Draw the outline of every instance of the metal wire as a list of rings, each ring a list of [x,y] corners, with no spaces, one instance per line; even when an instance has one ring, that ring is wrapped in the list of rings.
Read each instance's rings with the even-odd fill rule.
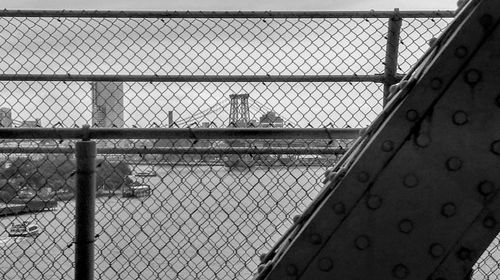
[[[0,102],[0,166],[3,176],[0,180],[1,219],[0,254],[4,257],[0,265],[2,279],[40,278],[56,279],[73,278],[74,245],[75,140],[95,140],[98,146],[95,245],[95,276],[100,279],[251,279],[257,267],[259,253],[267,251],[291,225],[291,217],[302,212],[322,190],[323,174],[330,168],[383,109],[384,84],[399,80],[428,48],[428,41],[441,33],[454,13],[449,11],[286,12],[14,11],[4,10],[0,12]],[[390,57],[397,68],[388,82],[385,67],[389,21],[396,16],[402,18],[396,57]],[[9,229],[24,220],[31,220],[43,229],[36,238],[9,237]],[[487,257],[478,265],[477,275],[496,275],[497,269]],[[27,214],[19,214],[13,209],[23,209]]]

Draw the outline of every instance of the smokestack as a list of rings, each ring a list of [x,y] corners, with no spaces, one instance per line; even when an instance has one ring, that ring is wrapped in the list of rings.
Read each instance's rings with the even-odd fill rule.
[[[168,127],[172,127],[173,125],[173,111],[168,111]]]

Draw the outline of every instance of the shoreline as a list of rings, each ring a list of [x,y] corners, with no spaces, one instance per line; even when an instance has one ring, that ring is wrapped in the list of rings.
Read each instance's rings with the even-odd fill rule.
[[[41,212],[50,211],[54,210],[57,206],[57,201],[53,200],[46,201],[38,200],[33,200],[22,204],[17,203],[13,204],[10,203],[6,204],[2,203],[0,207],[0,217],[15,216],[24,214],[28,214]]]

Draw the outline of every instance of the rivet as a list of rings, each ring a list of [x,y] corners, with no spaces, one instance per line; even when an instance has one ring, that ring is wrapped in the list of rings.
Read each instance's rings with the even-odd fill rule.
[[[407,278],[409,274],[409,270],[408,269],[405,265],[401,264],[398,264],[394,266],[392,272],[393,276],[398,279],[403,279]]]
[[[429,46],[433,46],[435,44],[438,39],[434,37],[430,39],[429,40],[428,42]]]
[[[441,214],[446,217],[451,217],[455,215],[456,213],[456,207],[453,203],[449,202],[444,204],[441,209]]]
[[[493,18],[492,16],[488,14],[484,14],[484,15],[480,17],[479,21],[482,26],[486,28],[491,26],[493,22]]]
[[[382,151],[387,152],[389,152],[393,150],[394,148],[394,144],[391,140],[387,140],[383,142],[382,147]]]
[[[493,217],[489,216],[488,216],[484,218],[483,223],[484,227],[489,228],[490,228],[490,229],[495,227],[496,225],[496,221]]]
[[[400,231],[400,232],[405,233],[410,233],[413,229],[413,222],[411,220],[407,219],[404,219],[400,221],[398,226]]]
[[[442,245],[438,243],[435,243],[431,245],[429,249],[429,254],[430,252],[431,256],[436,258],[440,257],[445,253],[445,249]]]
[[[458,111],[454,113],[453,118],[453,123],[456,125],[463,125],[468,122],[468,117],[467,113],[466,113],[462,111]]]
[[[483,196],[487,196],[494,192],[495,188],[493,182],[489,181],[481,181],[478,186],[478,190]]]
[[[340,202],[333,204],[333,210],[335,214],[340,215],[345,214],[345,207],[344,203]]]
[[[382,204],[382,198],[376,195],[370,195],[367,200],[367,207],[370,209],[374,210],[380,208]]]
[[[466,71],[465,78],[466,82],[470,84],[474,84],[478,83],[481,79],[481,74],[478,70],[474,69],[473,69]]]
[[[417,177],[413,174],[408,174],[404,177],[403,182],[404,186],[409,187],[407,188],[412,188],[417,186],[419,182]]]
[[[257,269],[258,273],[260,273],[264,270],[265,266],[264,264],[260,264],[262,265],[258,265],[258,271]]]
[[[466,260],[471,260],[471,256],[472,254],[470,249],[463,247],[461,247],[457,253],[458,258],[465,261]]]
[[[390,95],[392,95],[396,93],[399,89],[398,84],[394,84],[389,87],[389,91]]]
[[[318,263],[318,266],[319,270],[326,272],[330,271],[333,267],[333,262],[330,258],[326,257],[325,258],[321,258]]]
[[[294,224],[298,224],[298,223],[300,220],[301,219],[301,215],[295,215],[293,218],[293,222]]]
[[[491,150],[494,154],[499,155],[500,155],[500,140],[498,140],[494,141],[491,145]]]
[[[416,121],[418,118],[418,112],[415,110],[408,110],[406,114],[406,116],[407,120],[412,121]]]
[[[447,160],[446,165],[447,169],[450,171],[457,171],[460,169],[461,169],[463,162],[462,164],[462,160],[457,157],[451,157]]]
[[[455,56],[459,58],[463,58],[467,56],[468,52],[467,48],[463,46],[458,46],[460,47],[456,48],[455,52]]]
[[[297,267],[295,265],[291,264],[289,264],[286,268],[286,274],[290,276],[292,276],[296,275],[298,271],[297,272]]]
[[[326,184],[330,179],[330,174],[334,171],[330,170],[328,170],[324,173],[324,177],[323,184]]]
[[[442,80],[439,78],[433,78],[431,81],[430,85],[432,89],[436,90],[441,88],[442,84]]]
[[[316,245],[321,244],[322,240],[321,241],[321,236],[319,234],[315,233],[314,233],[310,235],[309,238],[310,243],[311,243]]]
[[[367,249],[370,245],[370,241],[368,237],[364,235],[360,235],[362,236],[357,237],[355,241],[355,245],[357,249],[362,250],[363,250]]]
[[[406,88],[409,83],[409,81],[407,80],[404,80],[400,81],[398,85],[399,87],[399,89],[403,89]]]
[[[368,182],[369,178],[369,174],[367,172],[361,171],[363,172],[358,173],[358,176],[357,177],[358,181],[363,183]]]
[[[337,176],[338,172],[331,171],[328,176],[328,180],[332,181],[336,176]]]
[[[430,135],[425,134],[422,134],[418,135],[415,141],[417,145],[418,146],[423,148],[428,146],[430,144],[431,140],[429,136]]]

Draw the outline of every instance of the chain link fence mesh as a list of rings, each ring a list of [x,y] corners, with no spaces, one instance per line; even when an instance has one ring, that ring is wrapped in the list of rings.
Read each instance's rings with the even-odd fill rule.
[[[81,127],[87,124],[98,127],[135,128],[154,127],[190,127],[223,128],[232,126],[302,128],[364,128],[382,111],[383,84],[378,81],[303,82],[297,81],[262,82],[252,81],[154,81],[139,77],[156,77],[164,75],[203,76],[217,75],[270,76],[282,75],[301,76],[339,75],[346,76],[383,75],[388,17],[363,17],[264,17],[259,18],[171,17],[46,17],[0,16],[0,74],[5,75],[43,75],[37,80],[3,79],[0,83],[0,124],[4,127]],[[251,279],[259,262],[259,254],[267,252],[293,222],[293,216],[301,213],[320,191],[324,173],[354,141],[325,134],[325,139],[255,139],[251,140],[167,139],[96,139],[99,148],[136,148],[145,151],[125,154],[110,153],[98,155],[96,216],[95,273],[97,279]],[[50,140],[2,139],[1,177],[0,273],[3,279],[71,279],[74,273],[75,157],[73,140],[55,137]],[[446,17],[403,18],[399,47],[398,72],[404,75],[426,50],[430,39],[439,35],[452,19]],[[492,246],[476,269],[475,279],[495,279],[499,268],[495,258],[496,245]],[[55,75],[75,77],[81,75],[138,75],[137,80],[107,82],[90,79],[72,80],[50,79]],[[25,221],[29,221],[22,234],[33,233],[31,237],[16,237],[15,225],[21,225]],[[239,153],[239,149],[270,149],[268,154]],[[324,152],[306,154],[295,151],[306,148]],[[149,153],[154,148],[171,150],[164,153]],[[29,224],[39,226],[31,231]]]

